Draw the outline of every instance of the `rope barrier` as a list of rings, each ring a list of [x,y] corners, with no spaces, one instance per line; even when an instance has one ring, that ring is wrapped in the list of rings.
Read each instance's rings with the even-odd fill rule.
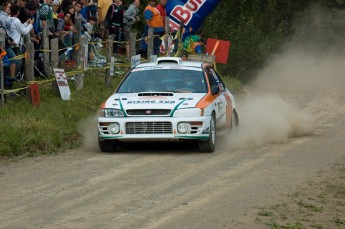
[[[29,85],[19,88],[7,90],[3,90],[3,94],[11,94],[15,93],[15,94],[20,91],[24,90],[30,87],[30,84],[38,83],[39,84],[44,84],[54,82],[52,81],[56,80],[54,76],[55,75],[51,75],[51,77],[54,77],[50,79],[37,81],[38,80],[24,82]],[[77,70],[65,72],[66,77],[67,76],[70,76],[79,74],[84,73],[88,71],[96,70],[100,70],[110,68],[110,64],[100,68],[89,68],[85,70]],[[120,75],[124,74],[126,72],[122,71],[115,71],[115,74]],[[119,64],[115,63],[114,66],[124,66],[126,67],[130,65],[126,64]],[[1,92],[1,88],[0,90]]]

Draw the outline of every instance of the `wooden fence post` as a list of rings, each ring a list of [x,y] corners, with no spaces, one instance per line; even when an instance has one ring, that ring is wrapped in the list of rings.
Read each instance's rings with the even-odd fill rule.
[[[51,52],[51,61],[52,69],[57,68],[59,63],[59,52],[58,50],[59,38],[54,38],[50,40]],[[56,80],[53,80],[52,83],[52,88],[53,94],[58,95],[59,95],[59,89]],[[55,78],[55,75],[54,76]]]
[[[183,34],[184,25],[184,21],[181,21],[180,24],[180,29],[179,27],[180,31],[179,44],[177,44],[181,47],[180,52],[180,54],[179,54],[181,58],[183,55],[183,46],[182,42]]]
[[[75,45],[79,43],[80,41],[81,32],[82,28],[81,18],[79,17],[77,17],[75,21],[75,27],[77,32],[73,34],[74,44]],[[81,51],[80,47],[78,50],[75,48],[74,47],[73,57],[72,59],[76,60],[79,56],[79,52]]]
[[[108,42],[107,59],[107,68],[105,74],[105,86],[110,86],[112,81],[111,82],[110,70],[111,58],[113,57],[113,53],[114,37],[113,35],[109,35],[108,38]]]
[[[147,51],[147,58],[149,59],[150,57],[153,53],[153,44],[154,34],[154,30],[153,28],[149,28],[148,32],[148,36]]]
[[[26,52],[25,67],[25,71],[24,73],[27,81],[31,81],[35,80],[34,73],[34,44],[31,42],[27,42],[26,45]]]
[[[170,49],[168,40],[169,36],[170,29],[169,26],[169,18],[167,15],[165,18],[165,36],[164,43],[166,56],[169,57],[170,55]]]
[[[86,39],[84,35],[81,35],[79,38],[79,46],[77,60],[77,69],[83,72],[77,74],[76,77],[76,90],[79,91],[83,89],[84,81],[84,69],[85,71],[84,65],[85,67],[84,61],[86,57],[85,54],[85,41]]]
[[[137,33],[130,33],[130,37],[129,52],[129,61],[132,59],[130,58],[136,54],[136,37]]]
[[[43,58],[44,70],[46,74],[47,75],[49,76],[51,74],[50,69],[50,53],[48,52],[49,48],[49,41],[48,28],[47,26],[43,26]]]
[[[51,64],[52,68],[57,68],[57,67],[59,63],[59,50],[58,52],[59,47],[58,46],[58,42],[59,38],[53,38],[53,40],[52,38],[50,42],[51,52]]]

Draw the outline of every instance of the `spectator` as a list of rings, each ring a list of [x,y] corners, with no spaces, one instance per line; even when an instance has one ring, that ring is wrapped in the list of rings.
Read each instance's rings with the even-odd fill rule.
[[[35,37],[39,40],[38,44],[37,42],[34,42],[34,47],[35,51],[34,58],[36,62],[39,62],[39,57],[42,52],[37,51],[41,48],[40,47],[42,42],[42,23],[40,18],[40,14],[38,9],[40,8],[40,4],[39,4],[38,0],[32,0],[32,4],[33,3],[36,10],[33,16],[34,19],[33,30],[31,30],[31,37]],[[38,64],[35,65],[38,66]]]
[[[10,12],[10,8],[12,4],[11,5],[11,0],[7,0],[9,1],[5,1],[2,6],[2,10],[0,12],[0,21],[1,21],[3,26],[5,25],[6,19],[10,16],[11,10]]]
[[[5,27],[5,23],[8,17],[9,17],[11,4],[9,0],[3,4],[3,7],[4,11],[1,11],[0,16],[0,31],[6,32],[5,33],[5,45],[6,59],[4,56],[3,61],[5,67],[8,67],[9,71],[9,77],[8,77],[11,81],[15,80],[16,70],[16,65],[17,61],[11,59],[16,56],[11,47],[13,43],[13,39],[9,36],[6,28]]]
[[[76,2],[74,6],[75,12],[75,18],[81,18],[82,24],[83,26],[86,22],[87,24],[87,19],[83,17],[80,13],[80,12],[82,8],[82,4],[80,2]]]
[[[6,22],[6,28],[8,32],[8,34],[13,40],[15,44],[15,48],[13,49],[14,51],[17,55],[22,54],[23,42],[23,36],[27,34],[29,34],[30,31],[33,27],[33,19],[28,19],[24,24],[20,22],[21,21],[17,18],[19,14],[19,9],[20,9],[18,5],[12,5],[10,9],[11,9],[11,16],[7,18]]]
[[[34,3],[30,2],[27,2],[25,7],[27,12],[28,19],[30,18],[34,20],[35,20],[35,16],[36,14],[37,8]],[[34,29],[31,29],[30,34],[30,40],[36,43],[37,44],[41,43],[40,42],[40,37],[37,36]]]
[[[54,0],[52,3],[52,9],[53,17],[55,28],[57,28],[58,21],[59,17],[59,15],[62,11],[61,12],[60,1],[58,0]]]
[[[113,51],[116,56],[118,53],[119,42],[121,41],[121,35],[123,27],[123,15],[124,13],[122,4],[121,0],[114,0],[114,2],[109,8],[107,12],[105,20],[107,20],[109,25],[109,33],[113,35],[114,35],[114,40],[115,42],[113,47]]]
[[[163,21],[163,26],[165,26],[165,18],[167,14],[166,8],[167,0],[160,0],[160,1],[156,8],[160,13],[161,16]]]
[[[100,28],[101,31],[101,35],[103,39],[106,37],[107,33],[107,28],[105,28],[103,22],[105,19],[107,12],[109,8],[112,3],[112,0],[98,0],[97,6],[98,14],[98,21]]]
[[[68,6],[73,5],[73,1],[71,0],[62,0],[61,7],[61,11],[64,12]]]
[[[92,7],[94,4],[93,0],[87,1],[89,0],[82,0],[80,1],[82,4],[82,8],[80,12],[81,15],[86,19],[88,19],[90,15],[89,9],[91,5]]]
[[[48,29],[48,33],[51,38],[55,36],[55,37],[59,35],[60,34],[56,33],[56,28],[54,24],[53,13],[51,7],[52,0],[44,0],[44,3],[40,6],[39,11],[39,15],[42,25],[43,26],[47,26],[49,30]]]
[[[64,17],[64,16],[66,13],[70,13],[71,15],[69,22],[69,25],[73,26],[75,23],[75,9],[73,5],[71,5],[67,7],[65,11],[59,14],[59,18]]]
[[[26,9],[26,5],[27,1],[25,0],[19,0],[17,3],[17,4],[20,8],[18,18],[22,23],[25,23],[29,18],[28,13]]]
[[[29,34],[33,27],[33,19],[28,19],[26,23],[21,23],[19,19],[17,18],[19,14],[20,7],[15,4],[10,7],[11,12],[11,16],[6,19],[5,25],[8,32],[8,34],[13,40],[13,44],[12,49],[16,55],[20,55],[24,53],[25,52],[24,47],[23,35],[24,36],[28,34]],[[22,60],[21,60],[17,62],[16,67],[18,69],[18,73],[21,73],[23,68],[22,64]]]
[[[60,36],[60,49],[70,47],[72,46],[73,37],[72,35],[73,33],[71,32],[76,32],[74,27],[72,26],[71,25],[71,13],[67,11],[62,18],[61,16],[58,21],[57,32],[59,32]],[[71,54],[69,52],[69,56],[68,54],[67,58],[69,61],[71,58]]]
[[[97,21],[97,18],[93,17],[90,17],[88,20],[87,24],[86,22],[84,26],[87,33],[92,37],[95,31],[94,28]]]
[[[124,27],[124,38],[127,42],[125,46],[126,48],[126,56],[129,61],[129,44],[128,44],[130,36],[130,33],[132,33],[132,28],[135,23],[140,20],[138,13],[139,12],[138,8],[140,4],[140,0],[134,0],[133,2],[124,13],[124,21],[123,19]]]
[[[162,42],[160,37],[163,36],[164,32],[164,24],[161,16],[159,12],[155,7],[156,5],[156,1],[154,0],[149,0],[148,4],[144,11],[144,18],[146,22],[145,28],[144,30],[147,36],[148,29],[152,28],[154,29],[153,50],[153,54],[158,56],[160,52],[160,46]],[[147,47],[146,50],[147,52]]]

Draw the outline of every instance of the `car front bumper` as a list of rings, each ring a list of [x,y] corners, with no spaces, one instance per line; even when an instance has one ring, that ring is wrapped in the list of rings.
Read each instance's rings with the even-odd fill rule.
[[[154,141],[158,140],[169,141],[188,139],[205,140],[209,139],[209,127],[211,116],[202,116],[200,117],[181,117],[177,118],[173,117],[124,117],[112,118],[98,117],[98,137],[100,141],[114,139],[122,141]],[[187,123],[188,129],[187,133],[180,133],[178,130],[178,123]],[[118,133],[112,133],[109,126],[114,123],[119,123],[119,129]]]

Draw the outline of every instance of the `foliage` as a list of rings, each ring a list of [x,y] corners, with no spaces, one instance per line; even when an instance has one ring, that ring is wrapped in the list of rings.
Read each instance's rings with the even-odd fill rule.
[[[223,40],[229,40],[231,45],[228,64],[220,67],[220,71],[231,75],[239,79],[243,82],[249,82],[255,73],[263,64],[266,58],[273,53],[279,51],[279,47],[291,33],[291,19],[296,13],[305,9],[310,1],[294,0],[232,0],[228,1],[221,1],[218,5],[215,10],[205,21],[203,26],[203,30],[206,36]],[[222,29],[219,31],[220,25]]]
[[[80,122],[96,112],[100,104],[112,93],[122,77],[118,77],[113,80],[111,87],[104,87],[104,74],[98,74],[88,72],[85,78],[83,90],[77,91],[74,82],[70,82],[71,96],[71,100],[65,101],[61,99],[59,95],[53,94],[51,84],[41,84],[39,88],[41,101],[39,105],[34,108],[28,101],[26,97],[14,97],[14,95],[7,95],[7,100],[4,107],[0,112],[0,125],[1,130],[0,135],[1,142],[0,147],[0,157],[7,156],[32,155],[46,153],[55,153],[76,147],[81,144],[81,137],[77,129]]]

